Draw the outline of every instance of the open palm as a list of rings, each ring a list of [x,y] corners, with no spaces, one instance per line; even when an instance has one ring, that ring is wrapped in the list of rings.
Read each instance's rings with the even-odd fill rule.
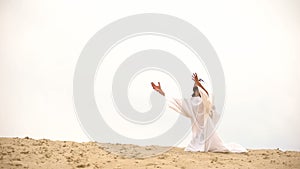
[[[165,95],[162,89],[161,88],[160,82],[158,82],[158,85],[156,85],[152,82],[151,81],[152,88],[156,91],[163,95]]]

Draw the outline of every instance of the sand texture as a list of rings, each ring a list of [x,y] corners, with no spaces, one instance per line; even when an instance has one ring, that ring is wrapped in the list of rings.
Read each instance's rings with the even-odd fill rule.
[[[66,141],[53,141],[45,139],[37,140],[26,137],[27,138],[0,138],[0,168],[76,168],[96,168],[119,169],[159,168],[174,169],[189,169],[212,168],[224,169],[253,168],[261,169],[265,168],[270,169],[288,169],[286,168],[300,169],[300,152],[273,150],[251,150],[247,153],[238,154],[228,153],[217,153],[185,152],[183,148],[168,147],[167,152],[146,158],[142,158],[141,154],[150,155],[167,148],[167,147],[152,146],[142,147],[133,145],[113,144],[98,144],[94,142],[81,143]],[[108,152],[108,150],[118,151],[118,154]]]

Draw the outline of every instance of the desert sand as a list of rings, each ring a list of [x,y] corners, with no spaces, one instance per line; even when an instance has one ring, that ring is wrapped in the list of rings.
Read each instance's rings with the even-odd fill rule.
[[[46,139],[37,140],[26,137],[27,138],[0,138],[0,168],[87,168],[98,168],[121,169],[155,168],[178,169],[222,168],[220,169],[249,168],[266,168],[275,169],[300,168],[300,152],[275,150],[251,150],[247,153],[238,154],[230,153],[221,153],[185,152],[183,148],[169,147],[167,152],[146,158],[141,158],[140,153],[150,155],[168,147],[151,146],[142,147],[133,145],[113,144],[100,144],[93,142],[80,143],[68,141],[53,141]],[[111,152],[112,150],[120,152],[117,154]]]

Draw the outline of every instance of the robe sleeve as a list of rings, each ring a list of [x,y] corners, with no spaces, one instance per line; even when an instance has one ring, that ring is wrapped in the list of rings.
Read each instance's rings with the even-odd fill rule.
[[[188,118],[192,118],[192,113],[191,111],[187,111],[185,103],[184,104],[185,100],[184,99],[180,99],[171,97],[167,95],[165,95],[166,100],[167,104],[168,107],[181,114],[182,115],[183,115]]]

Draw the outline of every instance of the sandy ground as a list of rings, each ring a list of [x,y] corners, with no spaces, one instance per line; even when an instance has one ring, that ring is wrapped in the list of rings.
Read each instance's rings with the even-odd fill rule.
[[[178,169],[221,168],[219,169],[250,168],[266,168],[275,169],[300,168],[300,152],[273,150],[251,150],[247,153],[240,154],[226,153],[218,153],[184,152],[183,148],[168,147],[168,151],[164,153],[146,158],[139,157],[141,153],[148,156],[166,148],[157,146],[140,147],[133,145],[111,144],[98,144],[94,142],[80,143],[65,141],[53,141],[45,139],[39,140],[31,139],[27,138],[0,138],[0,168],[87,168],[135,169],[142,168],[147,168],[151,169],[155,168]],[[110,153],[107,149],[116,151],[117,150],[119,154]]]

